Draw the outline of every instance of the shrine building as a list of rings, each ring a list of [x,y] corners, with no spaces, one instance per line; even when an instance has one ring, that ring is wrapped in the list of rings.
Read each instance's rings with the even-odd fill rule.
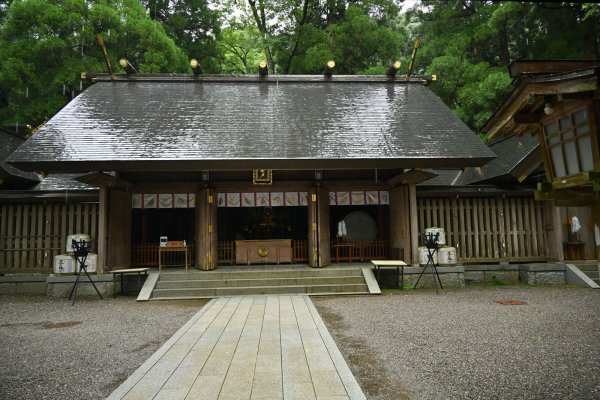
[[[417,264],[418,233],[416,185],[436,175],[431,171],[481,166],[496,156],[429,88],[432,76],[245,76],[241,77],[189,75],[81,74],[91,85],[53,117],[9,157],[7,163],[24,171],[51,173],[79,173],[78,180],[99,188],[97,252],[99,272],[142,264],[145,257],[155,257],[160,238],[186,243],[195,268],[209,271],[221,265],[242,265],[303,263],[322,268],[340,260],[398,258]]]

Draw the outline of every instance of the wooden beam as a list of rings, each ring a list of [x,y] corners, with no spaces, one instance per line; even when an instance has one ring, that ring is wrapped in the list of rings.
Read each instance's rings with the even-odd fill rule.
[[[559,96],[564,100],[577,100],[584,99],[582,100],[597,98],[598,94],[598,91],[584,91],[586,92],[570,93],[566,93]]]
[[[415,168],[402,173],[391,178],[386,181],[385,184],[393,187],[398,185],[414,183],[415,184],[422,183],[439,175],[431,170],[426,170]]]
[[[511,78],[523,73],[558,73],[579,70],[589,68],[600,67],[600,61],[596,60],[514,60],[508,67]]]
[[[136,186],[132,183],[122,179],[116,176],[110,175],[103,172],[94,172],[92,173],[75,178],[75,180],[84,183],[94,186],[110,188],[114,188],[127,191]]]
[[[553,189],[562,189],[569,188],[577,186],[588,185],[594,183],[594,181],[600,180],[600,171],[587,171],[589,172],[584,172],[578,175],[569,177],[565,177],[561,180],[552,182]]]
[[[513,123],[516,124],[536,124],[540,122],[541,116],[538,114],[516,113],[513,117]]]
[[[592,190],[583,190],[575,188],[570,188],[557,190],[545,191],[539,190],[539,183],[538,188],[534,193],[535,199],[537,201],[554,201],[556,206],[573,207],[591,206],[594,202],[594,196]]]

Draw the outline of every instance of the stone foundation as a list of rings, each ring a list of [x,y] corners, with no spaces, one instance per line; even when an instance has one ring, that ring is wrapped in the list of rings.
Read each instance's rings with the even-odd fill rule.
[[[530,285],[562,285],[566,284],[565,272],[565,268],[564,264],[522,264],[519,269],[519,280]]]
[[[68,275],[64,276],[49,276],[47,279],[47,295],[51,297],[61,297],[68,298],[76,280],[76,276],[72,275]],[[113,290],[112,275],[90,275],[94,283],[103,297],[112,296]],[[80,276],[76,297],[90,296],[97,297],[98,295],[86,275]]]
[[[475,284],[483,284],[481,285],[498,283],[509,284],[516,284],[520,282],[519,273],[519,264],[501,264],[499,265],[468,265],[464,266],[465,272],[465,281],[466,285]]]
[[[11,275],[11,276],[0,276],[0,294],[46,295],[50,297],[61,297],[68,298],[76,279],[76,275]],[[112,275],[90,275],[93,281],[103,297],[108,296],[112,296],[113,290]],[[77,290],[76,297],[92,296],[99,297],[86,275],[81,275]]]

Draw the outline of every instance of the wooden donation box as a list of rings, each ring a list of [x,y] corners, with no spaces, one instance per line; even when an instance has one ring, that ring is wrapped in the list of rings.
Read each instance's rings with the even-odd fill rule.
[[[272,239],[270,240],[239,240],[235,241],[236,249],[236,264],[268,264],[291,263],[292,254],[291,239]]]

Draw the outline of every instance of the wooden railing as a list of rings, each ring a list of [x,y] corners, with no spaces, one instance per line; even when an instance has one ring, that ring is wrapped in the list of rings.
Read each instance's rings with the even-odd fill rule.
[[[418,223],[420,232],[429,227],[441,227],[445,229],[447,245],[456,247],[461,262],[544,261],[548,259],[548,249],[543,209],[543,202],[537,202],[531,197],[498,197],[452,197],[418,198]]]
[[[308,240],[292,240],[292,262],[308,262]]]
[[[388,242],[384,240],[363,240],[359,241],[348,241],[344,242],[346,246],[342,252],[338,251],[338,257],[336,257],[335,242],[332,243],[332,262],[345,262],[364,261],[374,259],[385,259],[389,257]],[[158,243],[144,243],[132,245],[132,266],[158,266]],[[218,264],[231,265],[235,264],[235,245],[234,241],[220,241],[218,244]],[[292,240],[292,262],[308,262],[308,245],[307,240]],[[171,263],[181,261],[175,257],[182,256],[177,253],[164,253],[162,262]],[[193,246],[191,253],[193,256]]]
[[[332,262],[353,262],[358,261],[362,262],[374,259],[385,259],[389,258],[389,246],[388,241],[380,239],[375,240],[347,240],[341,241],[335,240],[331,242],[331,258]]]
[[[141,266],[154,267],[158,267],[158,255],[159,257],[158,249],[159,243],[142,243],[140,244],[132,244],[132,265],[137,267]],[[168,253],[164,255],[166,256],[167,254],[171,255],[171,253]]]
[[[81,204],[4,204],[0,205],[0,273],[47,273],[52,271],[54,256],[65,253],[67,236],[72,234],[79,233],[90,235],[95,250],[98,226],[98,204],[93,203]]]
[[[218,244],[218,264],[232,265],[235,264],[235,245],[234,241],[219,241]]]
[[[141,243],[132,245],[132,266],[139,267],[143,266],[148,267],[158,267],[159,262],[159,243]],[[184,264],[185,256],[183,252],[164,252],[162,255],[162,261],[164,265],[173,264]],[[191,246],[189,250],[190,263],[194,264],[194,246]]]

